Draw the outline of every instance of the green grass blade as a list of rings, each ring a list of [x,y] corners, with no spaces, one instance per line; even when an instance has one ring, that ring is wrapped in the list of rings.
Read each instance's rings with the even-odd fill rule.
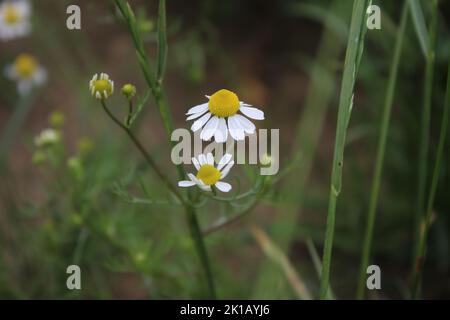
[[[322,263],[316,248],[312,239],[307,237],[306,242],[307,248],[311,257],[316,272],[320,280],[321,277]],[[331,285],[328,290],[328,294],[327,299],[331,300],[335,300],[336,298],[331,287]]]
[[[385,151],[391,113],[397,81],[401,55],[408,16],[408,9],[405,1],[403,7],[400,24],[398,31],[395,48],[390,70],[386,94],[378,143],[377,152],[374,175],[372,186],[364,241],[362,253],[362,259],[360,269],[359,280],[357,290],[357,298],[360,299],[364,298],[365,288],[366,271],[369,260],[376,214],[383,167]]]
[[[431,109],[432,101],[433,84],[435,61],[435,47],[437,28],[437,1],[433,0],[433,11],[429,39],[429,51],[426,57],[426,65],[425,70],[423,108],[421,117],[420,138],[418,161],[417,202],[414,225],[416,230],[414,252],[416,252],[418,243],[419,235],[420,222],[424,213],[425,207],[427,176],[429,146],[430,128]]]
[[[431,224],[432,212],[435,197],[441,169],[445,144],[447,136],[450,108],[450,61],[449,63],[447,81],[447,85],[444,108],[439,139],[436,159],[434,167],[427,207],[425,219],[422,224],[422,229],[419,246],[418,253],[416,256],[413,274],[412,297],[417,298],[418,296],[425,258],[426,250],[426,242],[429,230]]]
[[[250,230],[252,234],[263,251],[267,257],[280,267],[291,286],[293,290],[296,294],[299,299],[304,300],[312,300],[312,296],[304,282],[302,278],[286,255],[272,240],[263,230],[253,225]]]
[[[305,105],[298,121],[294,141],[298,141],[291,148],[292,159],[298,159],[299,163],[287,178],[283,185],[284,190],[298,190],[296,197],[300,199],[293,207],[288,209],[281,207],[276,213],[284,218],[275,220],[271,227],[271,236],[275,239],[282,250],[288,251],[290,243],[296,239],[297,233],[296,222],[305,202],[304,193],[308,183],[311,172],[315,164],[316,153],[329,107],[336,93],[337,72],[335,64],[340,63],[341,56],[345,49],[346,41],[336,36],[335,26],[334,22],[336,18],[342,19],[345,24],[350,20],[351,13],[350,9],[352,4],[346,1],[338,0],[333,0],[327,9],[336,15],[328,15],[325,19],[324,26],[315,60],[310,71],[310,81]],[[287,298],[287,283],[269,260],[262,264],[258,277],[258,280],[253,290],[253,299],[274,299]],[[283,204],[278,201],[278,205]]]
[[[418,227],[418,232],[419,240],[412,268],[412,281],[411,294],[413,299],[416,299],[419,295],[420,286],[426,253],[426,243],[432,218],[432,211],[440,173],[441,169],[445,144],[449,119],[450,99],[450,58],[447,77],[447,84],[444,105],[443,117],[442,118],[440,133],[436,158],[434,166],[430,189],[427,202],[426,215]],[[433,9],[432,11],[437,11],[437,2],[434,0]],[[432,15],[437,16],[436,12]]]
[[[368,1],[359,0],[355,0],[353,6],[353,10],[349,36],[348,41],[343,75],[342,80],[335,142],[330,191],[325,238],[322,273],[320,292],[320,299],[326,299],[329,286],[329,282],[332,250],[333,244],[336,206],[342,183],[342,170],[344,158],[344,152],[347,130],[353,106],[353,92],[356,79],[357,69],[357,64],[360,59],[360,54],[361,50],[360,43],[364,41],[364,28],[362,26],[365,21]]]
[[[162,83],[166,66],[167,54],[167,43],[166,20],[166,9],[165,0],[160,0],[159,4],[158,17],[158,40],[157,73],[157,80],[160,85]]]
[[[416,32],[418,38],[420,43],[420,46],[425,57],[427,57],[430,51],[430,43],[429,36],[425,22],[424,15],[419,0],[408,0],[411,13]]]

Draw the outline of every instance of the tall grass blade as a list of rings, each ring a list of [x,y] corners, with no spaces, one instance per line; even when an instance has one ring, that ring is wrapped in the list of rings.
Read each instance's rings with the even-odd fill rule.
[[[411,290],[413,299],[417,298],[419,295],[420,286],[423,272],[423,268],[426,256],[426,243],[432,220],[433,208],[437,187],[441,170],[444,151],[447,135],[448,126],[450,111],[450,58],[449,63],[447,79],[447,83],[444,106],[439,139],[437,153],[433,171],[430,190],[427,203],[426,214],[421,224],[419,233],[420,237],[417,253],[416,252],[412,273],[412,286]]]
[[[437,28],[437,0],[433,0],[432,11],[432,20],[430,25],[429,46],[429,51],[426,56],[426,61],[424,85],[424,90],[423,107],[421,116],[420,137],[418,160],[418,171],[417,194],[417,203],[414,222],[414,227],[416,232],[415,239],[414,253],[418,248],[418,242],[420,237],[419,230],[421,221],[425,210],[426,188],[428,177],[428,157],[429,147],[430,125],[433,85],[435,61],[435,48]]]
[[[288,281],[297,295],[299,299],[306,300],[311,300],[312,296],[309,291],[304,282],[296,271],[294,267],[291,263],[288,258],[284,253],[270,238],[263,230],[255,226],[251,228],[251,232],[266,255],[274,262],[280,266]]]
[[[424,15],[422,10],[421,5],[419,0],[408,0],[414,25],[419,41],[422,52],[425,57],[427,57],[430,51],[430,41],[429,36],[425,22]]]
[[[369,260],[372,243],[375,220],[378,202],[384,159],[387,138],[388,134],[391,112],[397,81],[401,55],[408,16],[408,7],[405,1],[403,8],[395,46],[394,53],[390,69],[389,77],[385,99],[378,143],[377,152],[374,175],[372,186],[364,241],[362,255],[357,293],[357,298],[360,299],[364,298],[365,288],[366,270]]]
[[[366,11],[369,1],[355,0],[353,6],[352,18],[348,40],[344,69],[342,80],[335,142],[330,191],[325,238],[322,273],[320,292],[320,299],[326,299],[329,286],[329,282],[332,250],[334,237],[335,216],[337,200],[342,187],[342,170],[344,158],[344,152],[347,130],[352,110],[354,93],[353,93],[361,51],[361,44],[364,40]]]
[[[166,66],[167,54],[167,43],[166,20],[166,9],[165,0],[160,0],[159,4],[158,17],[158,41],[157,72],[157,81],[160,85],[162,83]]]
[[[299,159],[300,165],[296,166],[286,180],[283,187],[287,190],[295,190],[300,201],[291,209],[280,209],[277,213],[281,218],[274,221],[271,228],[271,237],[276,240],[279,247],[285,252],[289,250],[289,246],[297,234],[297,220],[304,203],[304,193],[313,167],[317,149],[328,109],[336,92],[336,80],[337,72],[335,66],[344,50],[346,42],[336,36],[335,19],[342,19],[343,23],[350,19],[350,2],[339,0],[333,0],[327,11],[335,12],[335,15],[324,16],[324,28],[318,48],[315,60],[310,71],[310,82],[305,103],[297,125],[295,139],[296,143],[292,147],[292,159]],[[271,262],[267,261],[262,265],[256,286],[253,290],[253,297],[257,299],[272,299],[287,298],[286,282],[282,275],[276,270]]]
[[[320,281],[321,277],[322,263],[316,248],[311,238],[307,238],[306,241],[307,248],[311,257],[316,272],[319,279]],[[328,290],[328,294],[327,299],[334,300],[336,299],[335,295],[332,290],[331,285]]]

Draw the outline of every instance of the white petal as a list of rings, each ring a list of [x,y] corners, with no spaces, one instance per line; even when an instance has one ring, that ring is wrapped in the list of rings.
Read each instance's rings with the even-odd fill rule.
[[[179,181],[178,184],[179,187],[190,187],[196,185],[196,183],[192,181]]]
[[[234,161],[232,161],[222,170],[221,175],[221,179],[225,178],[227,176],[234,164]]]
[[[200,171],[200,165],[198,161],[194,156],[192,159],[193,166],[194,165],[198,172],[199,169]]]
[[[212,165],[214,165],[214,158],[212,154],[213,153],[208,153],[206,156],[207,164]]]
[[[206,122],[210,119],[211,115],[212,114],[208,112],[208,113],[203,116],[199,119],[195,121],[191,127],[191,130],[194,132],[198,131],[198,130],[204,126]]]
[[[243,114],[252,119],[259,120],[264,120],[264,112],[258,109],[253,107],[249,107],[242,105],[241,104],[240,110]]]
[[[206,157],[202,154],[201,153],[198,157],[200,165],[201,166],[205,165],[206,163],[207,165]]]
[[[202,190],[206,191],[211,192],[211,187],[210,186],[202,185],[200,186],[199,186]]]
[[[256,127],[251,121],[244,117],[238,114],[235,115],[235,116],[238,121],[239,121],[245,132],[249,134],[253,134],[255,132],[256,128]]]
[[[209,121],[205,126],[202,131],[200,135],[200,138],[205,141],[206,141],[210,140],[213,135],[214,135],[219,123],[219,121],[218,117],[214,116]]]
[[[219,124],[214,136],[217,143],[223,143],[227,141],[228,135],[228,128],[226,122],[224,118],[219,118]]]
[[[198,118],[204,114],[209,110],[207,109],[201,112],[196,113],[189,116],[189,117],[185,120],[188,121]]]
[[[17,83],[17,89],[20,95],[26,95],[30,93],[32,89],[32,82],[29,80],[22,80]]]
[[[225,165],[229,163],[229,162],[232,158],[232,155],[227,153],[227,154],[224,155],[219,162],[217,169],[220,171]]]
[[[186,114],[187,115],[195,114],[201,112],[202,112],[208,109],[208,104],[210,103],[205,103],[198,105],[191,108],[190,108]]]
[[[191,173],[189,173],[188,176],[190,180],[196,183],[198,183],[199,180]]]
[[[243,129],[240,124],[240,122],[233,116],[228,118],[228,125],[230,134],[233,138],[234,139],[239,141],[240,140],[244,140],[245,138],[245,134]]]
[[[20,2],[16,2],[14,5],[16,10],[19,12],[20,16],[25,17],[25,18],[29,16],[31,11],[31,6],[29,2],[27,1],[22,1]]]
[[[233,187],[229,184],[225,182],[220,182],[220,181],[216,183],[215,186],[219,190],[223,192],[229,192],[232,188]]]
[[[40,85],[46,82],[47,78],[47,74],[46,70],[41,67],[40,66],[33,77],[34,82],[38,85]]]
[[[211,187],[206,185],[199,179],[198,179],[194,176],[190,178],[192,179],[192,180],[196,182],[197,186],[201,189],[205,191],[211,191]]]

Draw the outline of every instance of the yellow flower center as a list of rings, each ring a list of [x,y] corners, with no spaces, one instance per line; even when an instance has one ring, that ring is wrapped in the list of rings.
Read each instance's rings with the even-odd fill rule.
[[[93,85],[95,92],[99,92],[103,94],[103,93],[105,90],[108,96],[112,94],[112,87],[110,81],[103,79],[98,80],[94,81]]]
[[[203,165],[200,169],[197,174],[197,178],[201,180],[204,184],[209,186],[213,185],[217,182],[219,181],[221,175],[220,171],[213,166],[211,165]]]
[[[236,114],[239,109],[240,105],[238,97],[234,92],[225,89],[221,89],[210,96],[209,104],[209,108],[210,112],[216,116],[221,117],[228,117]]]
[[[13,5],[9,4],[5,6],[7,7],[6,8],[4,12],[4,19],[7,24],[14,24],[18,22],[20,17],[19,14]]]
[[[17,73],[21,78],[29,78],[35,73],[37,68],[38,68],[38,64],[36,60],[33,56],[26,54],[20,54],[16,59],[14,63],[14,66]]]

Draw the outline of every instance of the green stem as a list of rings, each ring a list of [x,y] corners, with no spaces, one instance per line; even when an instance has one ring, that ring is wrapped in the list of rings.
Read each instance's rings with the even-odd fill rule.
[[[108,115],[118,126],[124,130],[135,145],[158,176],[178,199],[181,203],[186,204],[185,200],[183,198],[177,188],[171,183],[169,179],[159,168],[156,163],[142,145],[141,143],[131,130],[127,126],[120,122],[118,118],[113,115],[106,105],[104,100],[101,100],[101,105],[102,103],[103,108]]]
[[[353,11],[348,41],[341,89],[334,152],[331,181],[324,247],[322,273],[320,289],[320,299],[326,299],[328,292],[332,251],[334,236],[335,216],[337,199],[341,190],[342,180],[342,171],[344,156],[344,150],[347,130],[353,105],[353,93],[355,82],[363,47],[366,24],[365,18],[368,1],[359,0],[355,0],[353,6]]]
[[[418,162],[417,202],[414,220],[415,240],[413,257],[415,258],[419,247],[421,222],[424,215],[427,184],[428,153],[429,149],[430,126],[432,95],[434,73],[435,55],[435,49],[437,22],[437,1],[434,0],[432,4],[432,17],[429,34],[429,50],[426,56],[426,61],[424,85],[424,96],[422,113],[421,117],[420,140]]]
[[[179,192],[177,188],[171,184],[169,179],[164,175],[155,162],[145,149],[137,138],[129,128],[119,121],[120,120],[112,114],[105,104],[104,100],[100,100],[103,108],[108,115],[118,126],[124,130],[147,161],[160,178],[184,206],[187,215],[188,223],[190,227],[191,234],[198,252],[201,262],[204,267],[209,291],[211,298],[215,298],[215,292],[213,278],[206,250],[197,218],[194,209],[191,204],[186,202]]]
[[[32,108],[35,95],[31,94],[23,97],[21,97],[13,113],[4,130],[0,139],[0,168],[6,162],[6,158],[11,148],[13,147],[14,141],[18,132],[22,126],[25,121],[28,114]]]
[[[249,206],[241,212],[228,219],[217,224],[212,225],[207,229],[203,231],[203,235],[206,236],[236,223],[253,211],[253,210],[259,203],[259,202],[269,188],[270,183],[268,178],[264,177],[261,188],[256,194],[255,198]]]
[[[131,120],[133,116],[133,104],[131,99],[128,99],[128,113],[126,121],[126,126],[129,128],[131,124]]]
[[[415,257],[412,273],[412,298],[415,299],[418,297],[423,270],[423,267],[426,255],[426,243],[432,218],[432,211],[440,173],[441,169],[445,144],[449,119],[450,101],[450,60],[449,63],[447,79],[447,84],[442,121],[441,126],[437,152],[428,200],[427,204],[426,215],[423,221],[420,225],[419,233],[420,237],[418,248]]]
[[[167,48],[166,33],[166,19],[165,0],[160,0],[159,8],[158,29],[158,68],[156,78],[150,67],[149,61],[145,51],[144,43],[140,34],[133,11],[127,2],[123,0],[114,0],[125,19],[132,36],[140,66],[148,86],[152,92],[156,106],[164,125],[170,147],[175,147],[175,142],[171,140],[171,135],[173,131],[173,125],[169,105],[164,91],[162,82],[166,63]],[[197,252],[199,256],[206,278],[208,284],[209,294],[211,298],[216,298],[214,283],[208,256],[197,218],[195,208],[189,204],[186,208],[186,213],[191,235],[195,243]],[[177,169],[180,179],[185,179],[186,173],[182,164],[178,164]],[[192,200],[192,193],[188,191],[188,199]]]
[[[402,13],[394,51],[387,88],[378,143],[374,177],[372,185],[364,242],[363,246],[358,285],[357,290],[357,299],[364,299],[365,287],[366,271],[371,250],[375,220],[378,202],[385,152],[391,112],[398,75],[401,54],[408,15],[408,6],[406,0],[403,5]]]

